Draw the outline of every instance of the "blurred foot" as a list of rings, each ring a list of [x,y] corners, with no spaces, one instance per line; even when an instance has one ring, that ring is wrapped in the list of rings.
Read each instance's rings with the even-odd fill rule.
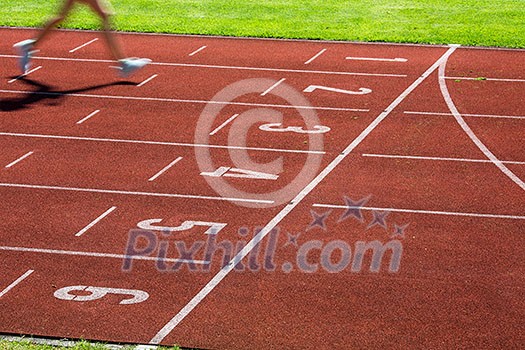
[[[145,58],[127,58],[119,60],[120,65],[119,70],[120,68],[120,76],[125,78],[129,76],[137,70],[145,66],[151,62],[153,62],[149,59]]]
[[[17,49],[20,55],[19,61],[19,65],[23,75],[24,74],[27,73],[31,65],[31,60],[33,51],[32,51],[35,41],[34,39],[28,39],[17,43],[12,46]]]

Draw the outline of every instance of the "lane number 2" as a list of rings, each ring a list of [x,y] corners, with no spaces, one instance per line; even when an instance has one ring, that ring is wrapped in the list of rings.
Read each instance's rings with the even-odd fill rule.
[[[346,90],[318,85],[311,85],[302,91],[309,93],[313,92],[316,90],[323,90],[327,91],[340,93],[352,95],[362,95],[369,94],[373,91],[372,90],[368,88],[361,88],[357,91]]]

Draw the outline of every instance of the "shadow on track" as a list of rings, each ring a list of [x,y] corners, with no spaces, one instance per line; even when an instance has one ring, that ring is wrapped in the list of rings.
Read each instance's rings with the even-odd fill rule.
[[[116,82],[98,85],[75,89],[59,91],[52,88],[54,87],[23,77],[20,81],[36,88],[32,91],[24,92],[24,96],[14,98],[2,99],[0,101],[0,111],[5,112],[10,112],[25,109],[32,105],[49,100],[57,104],[70,94],[81,93],[101,89],[106,87],[128,85],[136,85],[135,83],[126,81]]]

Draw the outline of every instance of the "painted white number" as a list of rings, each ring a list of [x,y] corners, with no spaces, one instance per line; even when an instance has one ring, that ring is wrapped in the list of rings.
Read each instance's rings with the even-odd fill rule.
[[[346,57],[347,60],[353,60],[368,61],[372,61],[391,62],[408,62],[408,59],[404,58],[378,58],[360,57]]]
[[[372,92],[372,90],[368,88],[360,88],[359,91],[352,91],[335,88],[317,85],[310,85],[303,91],[310,93],[315,91],[316,90],[323,90],[327,91],[340,93],[354,95],[363,95],[368,94]]]
[[[313,130],[304,130],[303,127],[295,127],[291,126],[284,128],[282,127],[282,123],[271,123],[267,124],[263,124],[258,128],[263,131],[276,132],[293,132],[303,134],[320,134],[329,132],[331,129],[326,126],[315,125]]]
[[[217,177],[227,177],[244,178],[251,179],[272,180],[277,180],[279,176],[278,175],[260,172],[250,170],[242,169],[227,167],[219,167],[216,171],[212,172],[202,172],[201,174],[202,176]]]
[[[84,302],[96,300],[103,298],[108,294],[114,294],[127,296],[131,296],[131,298],[124,299],[118,304],[127,305],[141,303],[149,298],[149,294],[140,290],[123,289],[86,286],[68,286],[55,291],[54,295],[57,299],[71,301]],[[82,294],[89,293],[88,295],[78,295],[71,292],[77,292]]]
[[[162,219],[150,219],[139,222],[137,226],[143,230],[154,231],[182,231],[191,229],[197,226],[209,226],[208,230],[205,231],[205,234],[217,234],[228,224],[224,223],[209,222],[197,221],[187,221],[183,222],[180,226],[175,227],[161,226],[156,226],[152,225],[162,222]]]

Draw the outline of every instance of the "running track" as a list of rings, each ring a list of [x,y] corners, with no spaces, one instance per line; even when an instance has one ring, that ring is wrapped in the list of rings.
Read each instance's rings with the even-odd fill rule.
[[[525,51],[423,46],[123,34],[119,37],[129,55],[150,57],[154,63],[127,80],[117,79],[98,33],[60,31],[40,48],[29,76],[19,78],[12,44],[31,36],[32,30],[3,28],[0,45],[0,215],[0,332],[4,333],[206,348],[256,349],[410,348],[519,348],[525,344],[524,325],[525,249],[525,143]],[[180,227],[174,232],[149,231],[158,241],[150,255],[132,261],[131,270],[123,271],[129,234],[151,219],[161,219],[151,226]],[[356,251],[358,243],[374,241],[403,248],[397,272],[388,271],[394,250],[385,253],[378,272],[370,272],[372,250],[366,253],[361,269],[352,269]],[[223,268],[221,249],[208,260],[202,250],[180,256],[209,239],[205,226],[183,225],[187,221],[220,223],[216,244],[231,242],[237,255]],[[253,91],[226,103],[215,95],[223,89],[247,78]],[[267,119],[250,126],[250,119],[281,112],[281,123],[264,129]],[[314,124],[301,120],[301,113],[314,111],[319,121]],[[290,105],[293,90],[310,105]],[[211,133],[201,133],[207,110],[216,113],[206,126]],[[205,158],[213,165],[203,170],[196,160]],[[273,195],[288,184],[300,182],[300,186]],[[346,258],[350,264],[336,273],[324,267],[339,268]],[[136,250],[149,243],[144,236],[136,242]],[[313,246],[301,262],[301,250]],[[264,262],[264,250],[275,252]],[[315,128],[323,133],[305,134]],[[327,261],[321,251],[332,253]]]

